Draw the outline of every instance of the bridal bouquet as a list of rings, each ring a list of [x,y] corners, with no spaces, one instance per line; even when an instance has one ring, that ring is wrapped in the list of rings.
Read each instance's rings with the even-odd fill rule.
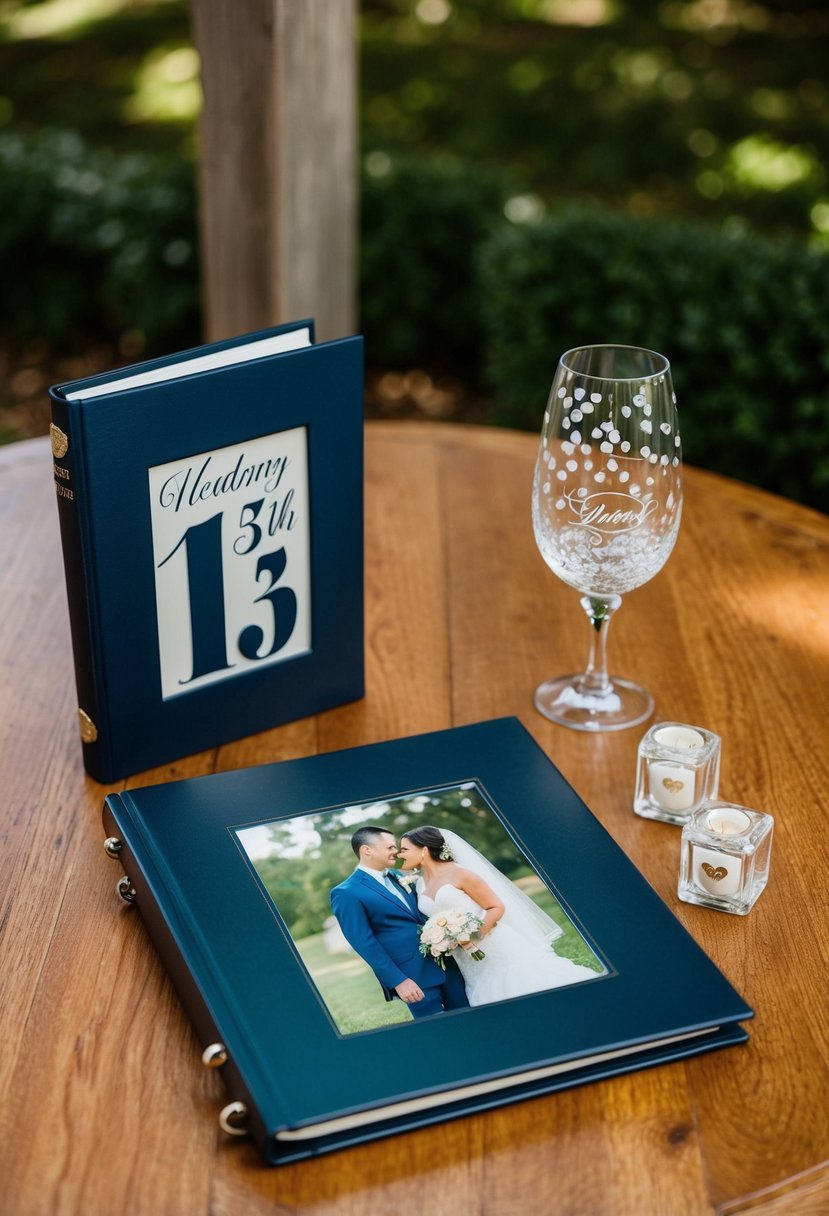
[[[424,957],[430,956],[445,970],[444,955],[472,940],[473,935],[479,932],[483,925],[483,919],[471,913],[458,910],[446,910],[434,914],[428,919],[421,929],[419,950]],[[469,952],[471,958],[480,961],[486,956],[482,950],[477,949]]]

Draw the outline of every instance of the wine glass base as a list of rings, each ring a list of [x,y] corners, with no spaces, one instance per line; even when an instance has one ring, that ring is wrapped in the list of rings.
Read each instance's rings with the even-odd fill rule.
[[[582,675],[574,674],[544,682],[536,689],[534,703],[537,710],[549,720],[573,729],[594,733],[626,729],[644,723],[653,714],[654,700],[645,688],[619,677],[610,677],[610,688],[603,693],[585,689]]]

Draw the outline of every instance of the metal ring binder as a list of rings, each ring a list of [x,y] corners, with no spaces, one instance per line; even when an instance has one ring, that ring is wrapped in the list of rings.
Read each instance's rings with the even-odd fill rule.
[[[135,902],[136,896],[136,892],[128,876],[124,875],[116,884],[116,890],[119,896],[126,902],[131,903]]]
[[[222,1130],[233,1136],[243,1136],[247,1134],[247,1126],[246,1126],[248,1111],[246,1104],[240,1101],[234,1101],[225,1106],[221,1111],[219,1117],[219,1123]]]
[[[227,1061],[228,1057],[227,1049],[223,1043],[217,1042],[207,1046],[202,1053],[201,1060],[204,1066],[208,1068],[216,1068],[221,1066]]]

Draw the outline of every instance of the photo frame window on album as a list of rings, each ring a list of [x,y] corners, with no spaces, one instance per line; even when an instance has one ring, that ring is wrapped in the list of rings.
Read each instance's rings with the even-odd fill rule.
[[[273,909],[312,987],[321,1000],[338,1034],[349,1035],[412,1022],[411,1010],[402,1000],[379,1001],[368,952],[339,908],[347,909],[343,894],[358,876],[351,842],[359,828],[380,829],[397,847],[418,827],[439,825],[464,860],[498,897],[505,897],[504,913],[477,958],[460,959],[475,1003],[492,1003],[594,980],[609,973],[606,965],[576,925],[561,898],[528,859],[479,781],[464,781],[449,786],[399,793],[360,805],[343,805],[284,819],[240,826],[234,833],[268,905]],[[392,895],[413,913],[417,902],[419,870],[402,867],[396,846]],[[468,907],[468,898],[448,881],[432,914]],[[488,976],[499,961],[511,971],[510,983],[488,984]],[[444,868],[454,877],[452,845]],[[378,894],[369,875],[368,897]]]
[[[86,769],[101,781],[109,781],[363,696],[363,567],[362,338],[314,344],[313,322],[303,321],[51,389],[53,451]]]

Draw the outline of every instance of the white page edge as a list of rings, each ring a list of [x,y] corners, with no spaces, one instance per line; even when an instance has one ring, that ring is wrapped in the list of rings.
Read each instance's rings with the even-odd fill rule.
[[[151,369],[65,394],[65,400],[86,400],[111,393],[121,392],[155,383],[161,383],[209,370],[243,363],[258,358],[304,348],[311,345],[310,330],[307,326],[287,333],[272,335],[266,338],[225,348],[205,355],[197,355],[179,362]]]

